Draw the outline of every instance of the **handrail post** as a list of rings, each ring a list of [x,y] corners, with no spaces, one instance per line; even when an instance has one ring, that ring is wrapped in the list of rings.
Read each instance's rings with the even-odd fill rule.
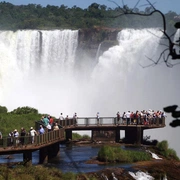
[[[159,119],[160,118],[156,117],[156,125],[159,126]]]
[[[165,117],[162,117],[162,125],[165,126]]]
[[[7,146],[7,140],[9,139],[3,138],[3,148],[6,148]]]
[[[89,118],[85,118],[85,121],[87,127],[89,124]]]
[[[116,123],[117,118],[115,116],[114,121],[114,125],[116,125],[117,121]]]

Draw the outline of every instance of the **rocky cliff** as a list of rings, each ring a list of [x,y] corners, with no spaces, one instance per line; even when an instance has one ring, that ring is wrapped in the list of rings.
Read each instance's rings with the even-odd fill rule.
[[[90,58],[95,59],[105,51],[109,49],[111,47],[118,44],[117,39],[117,35],[120,30],[120,29],[107,28],[103,27],[93,27],[95,28],[87,29],[80,29],[79,32],[79,43],[77,53],[77,58],[79,59]],[[99,48],[99,53],[97,56],[98,47]],[[99,46],[100,46],[101,46],[100,49]]]

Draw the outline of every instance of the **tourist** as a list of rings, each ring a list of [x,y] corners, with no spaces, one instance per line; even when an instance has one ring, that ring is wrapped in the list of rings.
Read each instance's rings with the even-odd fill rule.
[[[16,138],[19,137],[19,133],[16,128],[13,133],[14,133],[14,137]]]
[[[24,138],[26,134],[26,132],[24,128],[22,126],[20,136],[21,136],[20,141],[23,146],[24,144],[24,139],[26,138]]]
[[[116,115],[117,115],[117,119],[116,117],[117,121],[116,124],[119,125],[120,123],[120,115],[119,110]]]
[[[50,116],[49,117],[49,123],[51,127],[52,127],[54,123],[54,119]]]
[[[75,126],[77,126],[77,113],[74,113],[73,117],[74,125]]]
[[[53,126],[53,130],[59,130],[59,127],[56,121],[54,128]]]
[[[39,133],[40,135],[45,133],[45,131],[42,125],[40,125]]]
[[[122,116],[122,121],[124,122],[122,122],[124,126],[126,123],[126,112],[124,112]]]
[[[47,131],[50,132],[52,128],[50,124],[48,123],[49,124],[45,127],[49,130]]]
[[[133,124],[134,120],[134,112],[132,111],[130,115],[130,124]]]
[[[99,112],[97,112],[96,117],[97,121],[97,125],[99,125],[100,115],[99,117]]]
[[[2,132],[0,130],[0,139],[2,139]]]
[[[48,120],[47,116],[44,116],[43,120],[42,121],[45,127],[46,126],[47,126],[49,122],[49,118]]]
[[[33,144],[35,141],[35,135],[37,135],[36,129],[35,131],[33,127],[30,128],[30,129],[31,143]]]
[[[134,115],[134,124],[138,125],[140,121],[140,120],[139,112],[138,109]]]
[[[127,125],[131,124],[130,123],[130,115],[131,115],[130,111],[127,111],[125,114],[127,122]]]
[[[13,133],[14,133],[15,143],[15,147],[18,143],[19,145],[19,137],[18,139],[19,135],[19,133],[16,128]]]
[[[59,121],[60,120],[64,120],[63,113],[60,113]]]
[[[68,125],[70,126],[69,118],[68,114],[65,119],[65,126],[69,126]]]

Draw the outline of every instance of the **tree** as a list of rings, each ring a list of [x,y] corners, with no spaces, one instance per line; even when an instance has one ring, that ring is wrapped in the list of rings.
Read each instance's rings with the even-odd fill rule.
[[[117,5],[119,9],[119,11],[117,15],[113,16],[113,18],[116,18],[120,16],[127,15],[133,15],[144,16],[148,17],[153,15],[153,14],[157,13],[162,17],[163,27],[161,30],[164,36],[162,37],[168,41],[168,45],[164,44],[166,47],[160,54],[159,58],[156,60],[149,58],[148,59],[153,62],[153,63],[145,67],[156,65],[161,61],[159,60],[163,59],[165,64],[169,67],[171,67],[177,63],[173,64],[172,65],[169,61],[171,56],[171,61],[180,60],[180,50],[177,54],[175,46],[176,47],[177,45],[180,49],[180,36],[178,41],[177,39],[176,43],[174,43],[172,39],[174,38],[175,33],[172,34],[174,35],[170,35],[167,33],[167,29],[166,27],[167,25],[165,16],[161,11],[156,9],[152,3],[148,0],[146,0],[148,4],[144,6],[149,6],[145,8],[145,11],[138,11],[137,9],[138,3],[139,5],[140,0],[138,0],[136,4],[132,9],[130,8],[126,5],[124,5],[123,0],[122,1],[123,7],[119,6],[116,2],[109,0]],[[180,29],[180,22],[178,22],[174,25],[176,27],[174,28]],[[179,61],[178,64],[180,63]]]
[[[7,109],[5,106],[0,106],[0,113],[7,113],[8,110]]]

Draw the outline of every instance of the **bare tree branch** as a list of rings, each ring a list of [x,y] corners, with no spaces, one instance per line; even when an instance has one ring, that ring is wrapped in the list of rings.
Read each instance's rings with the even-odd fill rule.
[[[179,44],[174,43],[171,39],[174,36],[175,32],[173,35],[169,36],[166,31],[166,21],[165,16],[161,11],[156,9],[152,3],[148,0],[146,0],[148,4],[145,6],[148,6],[149,5],[151,9],[150,9],[151,11],[147,13],[143,12],[145,13],[134,12],[134,10],[138,5],[140,1],[141,0],[138,0],[133,9],[128,9],[124,4],[123,0],[122,1],[123,7],[119,6],[115,1],[111,0],[108,0],[111,2],[117,5],[117,6],[120,10],[120,13],[114,16],[110,17],[111,18],[116,18],[125,15],[129,15],[146,16],[150,16],[154,14],[155,13],[157,13],[161,15],[163,23],[163,29],[161,30],[159,30],[163,33],[164,37],[162,37],[168,41],[168,45],[167,46],[168,48],[162,51],[157,61],[154,61],[150,58],[147,59],[151,60],[156,66],[160,61],[163,56],[164,63],[168,66],[166,67],[170,67],[174,66],[170,63],[169,62],[169,58],[170,56],[172,60],[180,60],[180,51],[179,54],[176,52],[175,46],[176,46],[180,47],[180,38],[179,36],[179,40],[175,41]],[[177,25],[176,23],[175,26],[176,28],[180,28],[180,21]],[[166,55],[165,52],[168,52]],[[178,64],[180,63],[175,63]],[[149,68],[149,65],[148,66]]]

